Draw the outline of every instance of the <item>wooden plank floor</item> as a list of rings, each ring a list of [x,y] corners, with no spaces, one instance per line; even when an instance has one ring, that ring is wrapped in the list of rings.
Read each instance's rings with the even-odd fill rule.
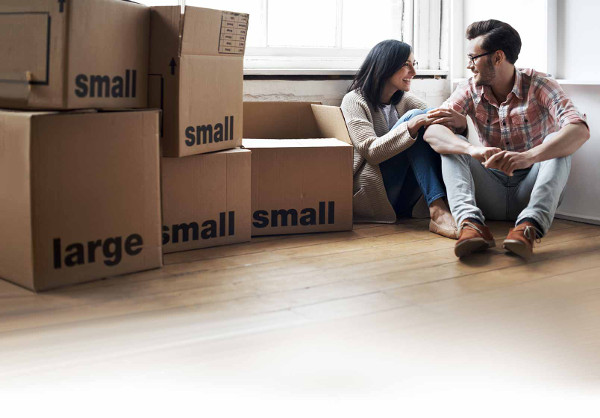
[[[453,254],[454,241],[427,232],[427,220],[408,220],[395,225],[358,224],[352,232],[257,238],[249,243],[166,255],[163,268],[36,294],[0,280],[0,388],[47,387],[59,381],[66,385],[124,382],[154,382],[163,379],[189,383],[223,395],[232,390],[264,394],[343,395],[446,388],[446,384],[488,388],[515,383],[600,388],[600,227],[560,220],[536,248],[534,257],[528,263],[497,248],[460,262]],[[490,223],[499,248],[510,223]]]

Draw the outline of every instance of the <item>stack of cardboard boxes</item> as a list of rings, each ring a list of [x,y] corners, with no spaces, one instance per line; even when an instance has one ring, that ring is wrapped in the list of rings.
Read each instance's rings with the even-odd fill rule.
[[[44,0],[27,1],[5,0],[0,5],[0,107],[7,109],[0,112],[0,277],[34,290],[41,290],[161,266],[159,155],[159,110],[124,110],[147,108],[147,75],[150,17],[147,8],[138,4],[113,0],[62,1]]]
[[[183,15],[179,6],[151,7],[151,44],[149,86],[151,106],[162,108],[162,172],[161,176],[163,217],[162,242],[165,253],[250,241],[250,151],[239,148],[242,144],[243,59],[249,16],[244,14],[192,7],[186,7]]]
[[[0,5],[0,56],[9,57],[0,62],[0,108],[0,130],[0,277],[36,291],[162,266],[162,253],[248,241],[252,235],[283,234],[352,229],[352,146],[331,137],[349,140],[339,109],[307,103],[243,103],[243,59],[249,15],[191,7],[149,7],[120,0],[37,0],[33,1],[7,0]]]

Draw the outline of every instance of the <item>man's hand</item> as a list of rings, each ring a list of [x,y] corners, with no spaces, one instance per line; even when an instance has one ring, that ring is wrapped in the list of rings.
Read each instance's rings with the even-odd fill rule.
[[[495,147],[488,147],[469,145],[468,152],[470,156],[476,159],[482,163],[486,163],[490,158],[503,151],[499,148]]]
[[[458,112],[453,109],[438,108],[428,112],[427,115],[431,121],[430,124],[440,124],[445,126],[452,130],[456,133],[461,134],[466,130],[467,126],[467,121],[465,116]]]
[[[502,151],[495,154],[488,159],[484,164],[486,168],[492,168],[500,170],[509,176],[512,176],[515,170],[531,167],[534,163],[533,158],[528,152],[520,152]]]

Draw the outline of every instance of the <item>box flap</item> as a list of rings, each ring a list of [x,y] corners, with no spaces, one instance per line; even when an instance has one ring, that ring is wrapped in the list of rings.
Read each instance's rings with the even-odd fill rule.
[[[248,14],[185,6],[181,46],[181,55],[236,55],[243,56],[245,49],[246,38],[249,18]]]
[[[338,106],[317,105],[313,104],[311,106],[318,126],[323,137],[333,137],[352,145],[352,144],[345,121],[341,110]]]
[[[150,74],[161,74],[169,65],[174,66],[180,53],[180,39],[182,27],[182,18],[180,6],[158,6],[151,8],[150,15],[150,43],[151,47],[150,56]]]
[[[309,138],[320,138],[321,134],[312,111],[311,104],[318,104],[320,103],[300,102],[244,102],[243,112],[244,116],[243,135],[244,138],[290,139]]]
[[[243,139],[243,147],[249,149],[267,149],[290,148],[315,148],[338,147],[345,147],[349,145],[335,138],[316,138],[294,139],[261,139],[252,138],[248,139]]]

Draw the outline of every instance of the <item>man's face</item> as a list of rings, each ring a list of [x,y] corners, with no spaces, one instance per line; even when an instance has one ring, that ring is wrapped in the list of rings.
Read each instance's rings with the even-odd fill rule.
[[[473,72],[475,84],[478,86],[491,85],[496,75],[495,69],[493,65],[493,54],[482,56],[473,60],[469,59],[467,67],[469,69]],[[483,36],[480,36],[469,41],[467,49],[467,54],[469,58],[493,51],[484,50],[481,46],[483,42]]]

